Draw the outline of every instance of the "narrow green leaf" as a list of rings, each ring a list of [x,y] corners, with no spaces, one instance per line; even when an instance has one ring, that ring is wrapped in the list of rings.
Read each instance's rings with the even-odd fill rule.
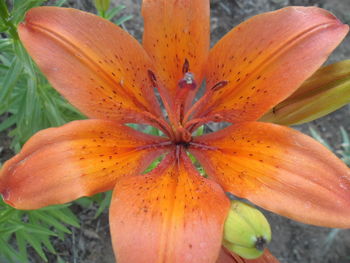
[[[19,250],[19,253],[20,257],[27,259],[28,258],[27,247],[27,243],[24,236],[23,235],[23,231],[17,231],[15,234],[17,246]],[[28,260],[24,261],[22,262],[28,262]]]
[[[40,211],[46,211],[55,210],[67,208],[72,205],[70,204],[61,204],[59,205],[53,205],[45,207],[38,209]]]
[[[128,16],[124,16],[118,19],[114,22],[116,25],[120,25],[129,20],[132,19],[133,16],[131,15],[126,15]]]
[[[106,208],[109,207],[111,201],[112,195],[112,191],[109,191],[104,193],[105,194],[104,198],[100,204],[98,209],[95,215],[95,218],[99,217]]]
[[[5,211],[1,212],[0,217],[0,224],[9,220],[10,217],[11,219],[16,212],[16,210],[12,208],[7,208]]]
[[[119,5],[119,6],[112,8],[111,8],[105,13],[105,17],[107,20],[111,20],[112,19],[124,9],[125,9],[125,6],[123,5]]]
[[[10,96],[13,89],[23,69],[21,61],[15,57],[16,58],[13,58],[12,62],[8,71],[2,82],[2,84],[0,90],[0,101],[3,103],[7,101],[9,96]]]
[[[203,135],[204,131],[204,125],[202,125],[196,130],[195,134],[196,132],[196,136],[198,136]]]
[[[12,19],[11,19],[14,24],[17,24],[24,19],[24,15],[29,9],[42,4],[45,0],[15,0],[14,3],[14,7],[11,12]]]
[[[4,121],[0,123],[0,132],[1,132],[7,129],[16,123],[17,117],[18,116],[13,115],[11,116],[10,117],[5,119]]]
[[[13,43],[11,39],[7,38],[2,38],[4,39],[0,39],[0,50],[4,51],[5,49],[12,48],[12,43]]]
[[[309,130],[313,138],[314,138],[326,147],[332,151],[332,148],[321,136],[313,127],[309,127]]]
[[[340,130],[342,137],[342,147],[346,149],[350,149],[350,139],[348,134],[342,125],[340,128]]]
[[[9,219],[9,223],[21,225],[25,226],[24,227],[23,229],[27,232],[31,234],[40,234],[47,235],[56,236],[58,235],[54,232],[46,228],[39,225],[32,224],[30,223],[26,223],[16,220],[11,219],[10,221]]]
[[[73,226],[79,228],[80,226],[76,217],[72,212],[70,209],[66,208],[67,209],[54,210],[48,211],[48,213],[65,223]]]
[[[71,231],[57,220],[52,216],[49,213],[45,212],[36,211],[32,211],[32,214],[36,216],[39,219],[44,222],[60,231],[70,234],[71,232]]]
[[[30,244],[42,259],[46,262],[48,262],[47,258],[42,248],[41,242],[37,239],[39,237],[36,235],[29,235],[29,233],[25,232],[22,233],[22,234],[26,241],[26,242]]]
[[[2,227],[0,229],[0,236],[4,236],[8,234],[14,233],[19,230],[24,228],[24,226],[22,225],[10,225],[12,226]]]
[[[57,254],[57,253],[50,240],[49,237],[45,236],[43,236],[41,240],[41,241],[45,247],[46,247],[49,252],[53,254]]]
[[[9,17],[9,14],[5,0],[0,0],[0,17],[5,20]]]
[[[60,7],[66,3],[68,1],[66,0],[61,0],[57,1],[53,4],[56,6]]]
[[[19,256],[17,251],[15,251],[0,235],[0,255],[4,255],[6,257],[12,262],[19,261],[25,263],[25,262],[21,256],[20,258],[20,254]]]

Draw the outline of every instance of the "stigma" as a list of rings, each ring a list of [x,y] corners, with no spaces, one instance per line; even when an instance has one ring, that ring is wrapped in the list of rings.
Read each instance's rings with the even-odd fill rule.
[[[185,89],[192,90],[196,89],[197,84],[194,78],[194,74],[190,72],[186,72],[185,74],[184,72],[184,76],[178,83],[178,85],[181,89]]]

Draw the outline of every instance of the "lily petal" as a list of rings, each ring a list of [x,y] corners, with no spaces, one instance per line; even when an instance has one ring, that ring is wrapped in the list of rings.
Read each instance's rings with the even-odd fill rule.
[[[201,163],[208,174],[226,190],[240,197],[245,198],[266,209],[301,222],[323,226],[342,228],[350,228],[350,170],[344,163],[323,146],[308,136],[289,128],[267,123],[250,122],[232,126],[218,132],[202,136],[195,139],[190,150]]]
[[[92,14],[73,9],[53,7],[38,7],[30,10],[26,15],[25,21],[19,25],[19,33],[24,46],[53,86],[76,107],[91,118],[114,120],[121,122],[134,122],[143,118],[143,113],[148,112],[158,115],[160,110],[153,95],[152,83],[148,76],[148,70],[152,69],[150,60],[140,44],[127,33],[112,23]]]
[[[293,125],[300,124],[311,121],[324,116],[334,111],[350,102],[350,60],[345,60],[321,68],[307,80],[288,98],[277,105],[260,119],[262,121],[286,125]]]
[[[224,248],[222,248],[218,259],[215,263],[279,263],[279,262],[267,249],[265,250],[263,255],[257,259],[245,259],[235,254],[230,252]]]
[[[208,0],[195,0],[191,1],[185,0],[143,0],[142,11],[144,19],[144,25],[143,46],[155,63],[157,76],[159,80],[160,87],[165,92],[169,103],[173,102],[178,86],[178,82],[184,77],[183,70],[184,63],[187,59],[189,66],[189,71],[193,73],[199,89],[202,78],[202,69],[207,57],[209,50],[210,26],[210,9]],[[191,91],[193,95],[197,89]]]
[[[183,151],[178,160],[174,154],[169,154],[156,169],[145,175],[118,179],[113,195],[110,212],[110,224],[114,249],[118,263],[147,263],[152,262],[156,263],[165,262],[211,263],[217,259],[221,245],[223,226],[229,207],[229,201],[222,190],[216,183],[201,177],[193,166]]]
[[[196,117],[211,116],[213,120],[220,118],[230,122],[245,121],[255,121],[274,106],[295,91],[310,75],[317,70],[326,59],[330,53],[340,42],[348,31],[348,26],[343,24],[333,15],[322,9],[314,7],[288,7],[280,10],[255,16],[235,28],[216,44],[210,52],[206,66],[207,92],[213,92],[206,103],[202,103],[203,108],[197,112]],[[228,82],[219,89],[214,85],[223,81]]]
[[[99,120],[85,120],[72,122],[61,127],[47,129],[39,132],[30,139],[24,146],[21,152],[5,163],[0,173],[0,192],[6,202],[19,209],[35,209],[49,205],[68,202],[83,196],[89,196],[101,192],[113,189],[116,179],[122,176],[134,175],[141,172],[160,154],[165,151],[163,138],[145,135],[125,126],[115,124],[109,121]]]

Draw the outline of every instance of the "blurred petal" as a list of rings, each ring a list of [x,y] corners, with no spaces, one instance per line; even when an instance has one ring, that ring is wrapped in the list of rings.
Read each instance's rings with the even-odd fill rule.
[[[200,117],[208,115],[215,119],[221,116],[224,120],[233,122],[242,121],[251,121],[256,120],[278,103],[287,97],[293,92],[314,72],[320,67],[330,53],[344,37],[348,31],[348,26],[343,24],[335,17],[326,11],[315,7],[289,7],[276,11],[262,14],[254,17],[236,27],[217,43],[210,52],[206,67],[207,92],[217,84],[223,81],[228,81],[228,84],[221,88],[215,90],[207,102],[202,104],[203,108],[195,116]]]
[[[217,263],[279,263],[279,261],[266,249],[263,255],[257,259],[249,260],[250,259],[245,259],[234,254],[229,252],[229,251],[224,248],[222,248],[218,259],[216,262]]]
[[[289,128],[267,123],[250,122],[232,126],[218,132],[199,137],[193,142],[196,147],[191,147],[190,150],[202,164],[209,176],[215,179],[225,190],[240,197],[245,198],[266,209],[302,222],[323,226],[345,228],[350,227],[350,172],[348,167],[339,159],[323,146],[311,138]]]
[[[169,154],[156,169],[146,175],[121,178],[117,183],[113,195],[110,212],[110,222],[113,244],[118,263],[147,263],[152,262],[211,263],[215,261],[218,256],[221,245],[222,234],[224,221],[230,204],[228,199],[220,187],[215,183],[200,176],[187,157],[186,153],[182,153],[178,160],[173,154]]]
[[[59,204],[71,201],[83,196],[89,196],[101,192],[113,189],[115,182],[118,177],[139,174],[159,155],[166,150],[159,145],[165,144],[163,138],[146,135],[124,126],[115,124],[109,121],[95,120],[85,120],[72,122],[61,127],[47,129],[39,132],[30,139],[24,146],[21,152],[5,163],[0,173],[0,192],[6,202],[19,209],[34,209],[54,204]]]
[[[266,121],[286,125],[291,125],[300,124],[311,121],[324,116],[334,111],[350,102],[350,60],[344,60],[324,67],[317,71],[314,75],[304,82],[300,88],[288,98],[277,105],[260,119],[262,121]]]
[[[209,16],[209,0],[143,0],[142,11],[144,18],[144,26],[143,45],[147,52],[153,60],[157,68],[156,72],[161,86],[167,92],[169,103],[175,96],[178,82],[183,78],[183,66],[186,59],[189,63],[189,70],[194,74],[196,82],[200,85],[202,77],[202,70],[204,62],[206,61],[209,50],[209,39],[210,35]]]
[[[152,83],[148,76],[148,70],[152,68],[148,57],[141,45],[127,33],[112,23],[89,13],[73,9],[53,7],[38,7],[30,10],[26,15],[25,21],[19,26],[20,38],[28,51],[53,86],[76,107],[91,118],[115,120],[122,122],[132,122],[142,118],[142,112],[147,111],[155,114],[159,114],[159,108],[153,95]]]

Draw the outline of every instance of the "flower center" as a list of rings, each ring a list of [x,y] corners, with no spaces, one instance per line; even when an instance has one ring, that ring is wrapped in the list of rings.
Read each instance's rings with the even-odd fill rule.
[[[160,103],[166,108],[167,116],[162,120],[156,119],[161,122],[159,125],[169,138],[172,143],[179,146],[184,146],[189,145],[192,139],[192,133],[204,123],[211,121],[204,116],[199,118],[193,115],[200,107],[200,106],[205,104],[208,98],[215,92],[227,85],[228,81],[223,80],[218,82],[210,89],[209,88],[202,98],[192,105],[191,104],[198,86],[195,76],[190,67],[189,61],[185,59],[182,69],[183,76],[177,83],[177,88],[175,92],[174,100],[166,100],[166,93],[162,88],[158,86],[157,79],[154,73],[150,70],[148,70],[148,75],[154,87],[158,89],[160,97]],[[220,116],[219,116],[213,121],[220,121]]]

